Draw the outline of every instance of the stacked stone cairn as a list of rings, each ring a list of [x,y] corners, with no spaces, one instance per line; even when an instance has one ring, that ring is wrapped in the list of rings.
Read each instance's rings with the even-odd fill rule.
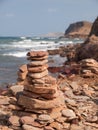
[[[56,79],[48,74],[48,56],[48,52],[44,51],[32,51],[27,53],[27,58],[30,62],[27,65],[27,67],[28,73],[24,82],[24,87],[23,94],[19,96],[18,100],[18,104],[22,106],[23,107],[25,111],[33,112],[39,114],[52,114],[53,111],[57,109],[58,110],[60,111],[61,110],[60,108],[64,107],[64,99],[63,94],[59,90],[56,81]],[[56,117],[56,113],[54,117],[55,119]],[[54,111],[57,112],[59,111]]]

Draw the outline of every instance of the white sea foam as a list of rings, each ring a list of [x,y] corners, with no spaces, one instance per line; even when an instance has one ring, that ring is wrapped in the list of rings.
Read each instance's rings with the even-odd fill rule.
[[[27,53],[28,52],[15,52],[13,53],[6,53],[2,55],[7,56],[21,57],[25,57]]]

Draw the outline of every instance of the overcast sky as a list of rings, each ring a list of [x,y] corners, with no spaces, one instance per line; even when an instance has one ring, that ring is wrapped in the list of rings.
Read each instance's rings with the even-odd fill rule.
[[[31,36],[49,33],[50,32],[65,32],[65,30],[69,25],[69,24],[77,21],[81,21],[83,20],[87,21],[91,21],[93,22],[98,15],[98,0],[0,0],[0,36]]]

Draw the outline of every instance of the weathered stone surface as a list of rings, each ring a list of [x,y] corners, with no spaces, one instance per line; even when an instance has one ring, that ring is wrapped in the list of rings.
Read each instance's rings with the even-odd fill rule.
[[[52,109],[50,113],[49,111],[49,115],[54,119],[58,119],[57,118],[61,117],[62,114],[61,113],[62,109],[66,107],[65,104],[62,106],[58,106],[60,107],[54,108]]]
[[[20,65],[19,71],[22,72],[26,72],[27,70],[27,65],[25,64],[21,66]]]
[[[51,118],[52,117],[46,114],[42,114],[38,116],[38,120],[41,121],[50,122],[54,120]]]
[[[34,127],[30,125],[26,125],[26,124],[22,126],[23,130],[44,130],[42,128]]]
[[[15,96],[19,93],[23,91],[24,87],[23,85],[13,85],[15,86],[11,86],[9,89],[10,92],[11,90],[11,93]]]
[[[49,61],[45,59],[46,60],[40,61],[33,61],[27,64],[27,66],[33,66],[31,67],[41,66],[47,63]]]
[[[70,25],[65,32],[65,37],[74,38],[79,38],[77,37],[82,38],[87,38],[88,34],[89,35],[92,25],[93,24],[87,21],[80,21],[75,23],[70,24]]]
[[[32,109],[49,109],[53,108],[58,107],[64,104],[64,99],[61,98],[63,97],[59,97],[52,100],[47,100],[49,101],[45,100],[42,100],[30,98],[25,96],[21,95],[18,100],[18,104],[21,105],[22,105],[27,108]]]
[[[73,110],[69,109],[64,109],[66,110],[62,110],[62,115],[70,119],[72,119],[76,118],[76,116]]]
[[[44,60],[48,58],[48,55],[40,57],[35,57],[29,56],[28,55],[27,60],[36,61],[40,61]]]
[[[43,97],[41,98],[51,99],[55,98],[59,96],[59,92],[57,90],[56,93],[53,94],[49,93],[43,93],[39,94],[28,91],[24,90],[23,93],[25,95],[32,98],[39,98]]]
[[[44,65],[36,67],[30,67],[29,65],[28,70],[28,72],[31,73],[35,73],[42,72],[46,70],[47,70],[48,66],[47,64]]]
[[[63,123],[67,121],[67,118],[62,116],[59,117],[55,120],[60,123]]]
[[[55,130],[50,126],[46,126],[45,125],[44,130]]]
[[[22,107],[18,107],[20,106],[10,104],[8,107],[8,109],[15,110],[23,110]]]
[[[72,124],[70,128],[70,130],[84,130],[84,128],[83,127],[78,125]]]
[[[63,127],[60,123],[56,122],[52,122],[50,125],[51,127],[57,130],[62,130],[63,128]]]
[[[48,75],[48,71],[46,69],[45,71],[38,73],[29,73],[28,76],[30,76],[30,77],[35,79],[39,79],[43,77]]]
[[[98,23],[98,17],[97,17],[92,26],[89,36],[84,43],[79,46],[76,50],[76,60],[79,61],[83,59],[90,58],[92,58],[98,61],[98,55],[97,57],[98,53],[98,29],[97,31]]]
[[[95,60],[91,58],[86,59],[81,60],[81,62],[80,63],[82,67],[98,67],[98,62]]]
[[[16,73],[18,74],[18,78],[22,80],[24,80],[26,78],[27,72],[27,71],[22,73],[19,71]]]
[[[56,93],[57,89],[57,86],[56,85],[48,87],[41,87],[30,85],[27,86],[26,84],[24,87],[24,90],[30,91],[34,93],[41,94],[52,94]]]
[[[70,123],[65,123],[64,121],[63,125],[63,129],[67,130],[70,129]]]
[[[0,96],[0,105],[8,105],[9,104],[10,98],[9,98],[5,96]]]
[[[19,119],[19,117],[17,116],[11,116],[9,119],[9,124],[15,126],[20,126]]]
[[[31,124],[34,122],[34,118],[29,116],[24,116],[20,118],[20,122],[23,124],[33,125]]]
[[[35,58],[33,57],[39,57],[48,56],[48,52],[46,51],[31,51],[27,53],[27,57],[28,56]]]
[[[98,74],[98,62],[96,60],[89,58],[90,59],[85,59],[80,62],[81,68],[81,72],[83,77],[91,77],[95,74]]]
[[[49,84],[56,84],[56,79],[48,75],[44,77],[43,77],[40,79],[32,79],[32,82],[38,84],[46,84],[44,83]]]

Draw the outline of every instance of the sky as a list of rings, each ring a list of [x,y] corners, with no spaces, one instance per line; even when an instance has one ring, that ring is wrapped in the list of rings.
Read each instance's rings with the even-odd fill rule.
[[[69,25],[70,24],[79,21],[88,21],[93,22],[96,18],[98,15],[98,0],[0,0],[0,36],[38,36],[42,34],[46,34],[52,32],[63,32],[63,34]]]

